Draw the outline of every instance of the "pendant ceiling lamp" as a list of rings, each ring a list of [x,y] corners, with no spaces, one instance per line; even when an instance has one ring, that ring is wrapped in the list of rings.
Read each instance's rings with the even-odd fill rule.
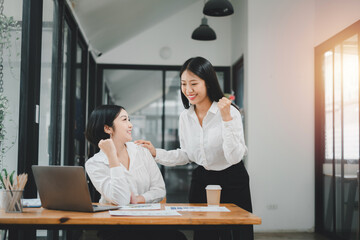
[[[232,13],[233,15],[234,11],[232,4],[227,0],[211,0],[207,1],[203,9],[203,12],[205,15],[218,17],[231,15]]]
[[[193,31],[192,35],[192,39],[197,40],[201,40],[205,41],[214,40],[216,39],[216,35],[215,31],[211,28],[209,26],[207,23],[207,19],[208,18],[204,17],[202,19],[201,25]]]

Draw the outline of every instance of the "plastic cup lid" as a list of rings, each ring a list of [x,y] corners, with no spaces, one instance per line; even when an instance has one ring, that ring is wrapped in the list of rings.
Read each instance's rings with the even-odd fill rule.
[[[206,188],[206,190],[221,190],[222,189],[220,185],[207,185]]]

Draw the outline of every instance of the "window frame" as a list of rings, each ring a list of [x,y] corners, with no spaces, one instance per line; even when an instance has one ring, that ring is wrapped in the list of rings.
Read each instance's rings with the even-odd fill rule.
[[[332,163],[332,176],[335,176],[335,165],[341,162],[341,168],[344,169],[344,159],[335,158],[335,156],[331,159],[325,159],[325,97],[324,80],[322,72],[322,60],[324,53],[330,50],[334,50],[335,46],[340,45],[347,39],[357,34],[358,36],[358,56],[360,57],[360,21],[357,21],[346,29],[340,32],[326,41],[315,47],[314,53],[315,57],[315,231],[331,237],[339,237],[336,232],[336,210],[335,177],[332,177],[332,181],[331,185],[333,186],[332,199],[328,199],[331,201],[333,214],[332,229],[330,232],[325,229],[324,216],[324,192],[323,167],[323,163]],[[360,151],[359,154],[359,158],[354,160],[358,165],[358,169],[360,169]],[[360,225],[360,216],[358,220],[359,225],[357,227],[359,233]],[[360,125],[360,110],[359,112],[359,127]],[[359,63],[358,69],[360,70],[360,58]],[[341,145],[344,146],[343,138]],[[359,183],[357,191],[360,190]],[[360,102],[360,93],[359,95],[359,104]],[[343,130],[343,122],[342,124],[342,132]],[[359,88],[359,94],[360,92],[360,86]],[[333,92],[333,98],[334,96],[334,90]]]

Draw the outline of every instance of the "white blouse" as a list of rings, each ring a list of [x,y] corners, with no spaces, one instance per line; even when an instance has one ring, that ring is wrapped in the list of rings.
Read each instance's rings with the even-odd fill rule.
[[[194,162],[208,170],[215,170],[220,171],[240,162],[247,153],[247,148],[245,144],[241,114],[235,107],[231,106],[230,112],[233,119],[225,123],[221,118],[221,114],[217,106],[217,102],[213,102],[204,119],[201,126],[194,109],[193,104],[189,109],[185,109],[181,114],[179,120],[179,127],[180,149],[168,151],[161,149],[156,149],[156,156],[155,160],[162,165],[169,166],[183,165],[190,162]]]
[[[86,171],[95,188],[101,195],[100,203],[112,203],[118,205],[124,205],[130,203],[131,192],[137,195],[142,195],[145,199],[146,203],[153,202],[159,202],[166,196],[165,184],[160,171],[150,152],[146,149],[131,142],[127,142],[126,145],[130,160],[128,171],[123,165],[116,167],[110,168],[107,156],[101,150],[88,160],[85,165]]]

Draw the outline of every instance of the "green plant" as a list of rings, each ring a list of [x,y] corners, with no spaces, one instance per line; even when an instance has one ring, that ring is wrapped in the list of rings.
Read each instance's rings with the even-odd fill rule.
[[[8,54],[9,64],[11,74],[14,76],[13,71],[12,73],[13,67],[11,63],[11,59],[13,47],[13,43],[17,43],[20,38],[20,32],[21,28],[19,22],[15,20],[13,16],[9,17],[3,14],[3,10],[4,6],[3,7],[4,0],[0,0],[0,83],[0,92],[2,92],[3,86],[2,87],[3,65],[3,60],[4,50],[7,50]],[[19,55],[19,51],[15,50],[17,56]],[[15,36],[15,39],[12,37]]]
[[[0,189],[5,189],[6,187],[4,180],[5,179],[9,179],[9,180],[12,186],[14,182],[14,181],[13,177],[15,172],[15,170],[9,175],[6,169],[3,168],[0,173]],[[3,175],[4,172],[4,177]]]
[[[12,31],[14,31],[19,30],[19,25],[18,21],[14,20],[14,19],[12,16],[8,17],[3,14],[0,14],[0,44],[4,46],[3,47],[7,49],[11,48],[12,44]],[[17,39],[15,40],[18,40],[18,36]]]
[[[0,170],[3,169],[3,161],[5,153],[15,144],[15,140],[13,141],[9,141],[9,136],[6,135],[5,124],[4,125],[5,117],[8,113],[9,107],[9,102],[6,96],[3,94],[4,90],[3,86],[4,66],[3,62],[4,50],[7,50],[9,59],[8,64],[9,62],[10,72],[14,78],[12,70],[13,68],[11,62],[11,53],[13,49],[13,44],[16,43],[19,38],[20,26],[19,22],[15,20],[12,16],[9,17],[3,14],[4,6],[4,0],[0,0]],[[12,122],[12,120],[7,116],[8,121]]]
[[[8,112],[9,104],[7,97],[2,94],[0,94],[0,142],[4,142],[3,141],[5,138],[6,131],[4,127],[4,122],[6,113]]]
[[[0,169],[3,169],[3,158],[6,152],[9,150],[14,146],[16,137],[10,141],[9,141],[5,127],[4,122],[6,116],[9,112],[9,103],[7,97],[0,93]],[[11,118],[7,121],[12,122]]]

